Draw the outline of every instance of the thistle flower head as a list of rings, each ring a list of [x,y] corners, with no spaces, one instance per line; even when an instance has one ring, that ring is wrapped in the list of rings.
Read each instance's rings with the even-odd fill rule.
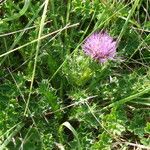
[[[106,62],[109,59],[113,59],[116,53],[116,41],[110,36],[105,32],[96,32],[94,33],[87,38],[82,46],[83,49],[86,54],[90,56],[94,59],[97,60],[102,63]]]

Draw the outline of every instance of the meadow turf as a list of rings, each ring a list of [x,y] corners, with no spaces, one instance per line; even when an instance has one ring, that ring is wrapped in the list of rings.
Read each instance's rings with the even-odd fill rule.
[[[146,150],[150,149],[150,0],[43,0],[1,0],[0,3],[0,150],[103,150]],[[117,43],[117,52],[113,60],[109,60],[104,63],[100,62],[85,54],[83,50],[83,45],[87,37],[96,32],[102,31],[107,32]]]

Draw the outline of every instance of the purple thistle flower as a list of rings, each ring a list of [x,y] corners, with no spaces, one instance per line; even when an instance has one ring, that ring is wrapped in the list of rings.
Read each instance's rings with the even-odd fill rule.
[[[102,63],[106,62],[109,59],[113,59],[116,53],[116,41],[114,41],[114,39],[105,32],[96,32],[94,33],[87,38],[82,46],[83,49],[86,54],[90,56],[96,60],[97,60]]]

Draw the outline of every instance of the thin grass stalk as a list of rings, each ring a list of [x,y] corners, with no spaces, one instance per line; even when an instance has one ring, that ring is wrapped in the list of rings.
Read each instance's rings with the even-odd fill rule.
[[[41,40],[38,40],[36,49],[35,58],[33,69],[31,80],[30,89],[26,105],[24,113],[24,115],[27,115],[27,111],[29,106],[29,103],[31,96],[33,86],[33,82],[35,77],[36,68],[37,64],[37,60],[40,48]],[[38,39],[40,39],[42,35],[44,26],[44,21],[45,23],[46,16],[48,5],[49,0],[45,0],[45,4],[43,12],[41,21],[40,26],[38,37]]]

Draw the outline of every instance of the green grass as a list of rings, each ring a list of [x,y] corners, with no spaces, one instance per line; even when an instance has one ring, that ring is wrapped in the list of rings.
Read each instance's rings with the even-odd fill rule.
[[[55,149],[66,150],[105,150],[114,149],[118,150],[141,149],[150,149],[150,125],[149,121],[150,115],[150,36],[150,0],[106,0],[84,0],[57,0],[33,1],[29,0],[19,1],[8,0],[1,2],[0,7],[0,69],[0,111],[0,150],[51,150]],[[101,64],[85,55],[81,47],[86,37],[90,36],[93,32],[105,30],[113,37],[117,40],[117,55],[114,61],[109,61],[104,64]]]

